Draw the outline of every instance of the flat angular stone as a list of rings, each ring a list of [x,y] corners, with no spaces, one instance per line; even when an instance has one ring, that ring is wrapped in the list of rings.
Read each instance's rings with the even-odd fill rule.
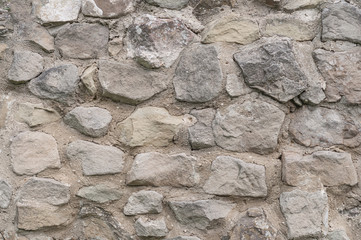
[[[125,206],[123,211],[125,215],[127,215],[150,214],[161,213],[163,209],[162,205],[163,195],[160,194],[154,191],[147,191],[143,190],[132,194],[129,198],[127,203]]]
[[[8,72],[8,80],[15,84],[24,83],[38,76],[43,70],[44,61],[42,56],[36,53],[35,53],[28,51],[15,51],[12,63]]]
[[[29,42],[39,47],[43,50],[48,53],[54,52],[55,50],[54,37],[50,35],[46,28],[38,24],[35,23],[25,27],[24,32],[24,39]]]
[[[120,199],[122,195],[122,194],[119,190],[115,189],[103,184],[98,185],[80,188],[76,195],[83,198],[99,203],[104,203]]]
[[[176,9],[178,10],[183,8],[188,4],[189,0],[144,0],[148,3],[152,5],[158,6],[164,8],[172,9]]]
[[[77,20],[80,11],[81,5],[81,0],[49,0],[45,1],[41,0],[32,0],[32,11],[35,16],[44,24],[69,22]]]
[[[199,18],[206,18],[210,16],[214,15],[222,11],[223,10],[221,10],[223,6],[234,6],[235,2],[234,0],[216,0],[218,1],[210,0],[196,0],[195,2],[197,3],[193,10],[193,14]]]
[[[137,236],[142,237],[165,237],[168,233],[168,229],[164,220],[164,218],[157,219],[155,220],[151,220],[144,217],[140,217],[135,223],[134,226]]]
[[[174,213],[176,218],[180,223],[203,230],[206,229],[211,229],[220,225],[230,212],[235,206],[235,204],[217,200],[198,200],[196,201],[170,201],[169,204],[170,207]]]
[[[82,5],[82,13],[86,16],[106,18],[115,18],[126,15],[127,14],[134,11],[135,9],[135,1],[133,0],[83,0]]]
[[[283,8],[287,10],[296,10],[304,8],[313,8],[317,7],[320,3],[324,2],[324,0],[286,0],[281,2],[282,9]]]
[[[280,202],[281,210],[286,219],[288,230],[288,238],[291,239],[314,238],[320,238],[326,234],[328,229],[328,198],[326,192],[323,190],[312,192],[307,192],[296,189],[296,190],[289,192],[283,192],[280,196]]]
[[[106,135],[108,131],[109,125],[112,119],[110,112],[105,109],[100,108],[96,107],[76,107],[64,116],[64,122],[73,128],[86,135],[93,137],[100,137]]]
[[[192,149],[199,149],[208,148],[214,146],[215,146],[215,142],[213,134],[212,126],[212,122],[214,118],[216,112],[214,109],[208,108],[207,109],[197,110],[193,110],[189,113],[197,118],[197,123],[189,128],[188,130],[189,136],[189,140],[192,147]]]
[[[97,66],[95,65],[91,65],[85,69],[81,76],[81,81],[84,85],[88,91],[88,92],[91,96],[95,97],[97,92],[97,88],[95,84],[95,77],[97,70]]]
[[[136,18],[133,24],[129,27],[127,37],[127,50],[129,56],[135,58],[138,63],[148,68],[158,68],[164,66],[168,68],[175,62],[183,48],[187,46],[193,39],[195,35],[183,24],[183,22],[175,18],[165,19],[158,18],[154,16],[146,14]]]
[[[350,240],[350,239],[347,235],[345,231],[341,230],[334,230],[336,231],[329,232],[327,236],[327,240]]]
[[[29,86],[28,84],[29,89],[32,93],[40,98],[49,99],[61,102],[66,102],[73,99],[77,86],[79,79],[78,74],[78,70],[76,66],[72,64],[65,64],[67,65],[62,65],[51,68],[42,73],[40,76],[30,81]]]
[[[93,143],[81,140],[77,140],[69,144],[67,148],[67,154],[68,158],[72,161],[81,161],[84,175],[101,175],[119,173],[122,171],[124,162],[124,152],[117,148],[116,147],[100,145]]]
[[[267,39],[263,39],[258,42],[248,45],[242,48],[241,51],[234,54],[234,59],[241,69],[245,81],[251,88],[255,88],[259,90],[263,93],[272,97],[281,102],[286,102],[302,93],[307,87],[307,78],[295,58],[294,52],[292,48],[292,44],[289,38],[282,38],[275,37]]]
[[[39,132],[33,132],[27,131],[19,134],[13,139],[10,147],[12,164],[13,170],[16,174],[23,175],[33,175],[43,171],[49,168],[60,168],[60,159],[58,151],[57,146],[56,140],[50,135],[45,133]]]
[[[209,178],[206,182],[203,188],[207,194],[208,193],[217,195],[234,196],[263,197],[267,196],[266,175],[265,166],[245,162],[239,159],[233,157],[225,156],[219,156],[212,163],[211,169],[211,173]]]
[[[104,60],[99,62],[99,80],[103,89],[103,95],[112,99],[112,100],[119,101],[130,104],[138,104],[167,89],[167,85],[169,82],[167,76],[160,73],[148,71],[138,66],[124,62],[106,61]]]
[[[178,237],[167,239],[165,240],[201,240],[197,237],[191,236],[178,236]]]
[[[2,180],[0,180],[0,208],[5,209],[9,207],[11,201],[12,195],[12,188],[6,181]]]
[[[65,58],[88,59],[97,58],[105,55],[109,36],[109,31],[107,27],[99,24],[81,23],[75,23],[61,29],[58,33],[55,39],[55,45],[59,50],[61,55]]]
[[[255,101],[246,101],[243,103],[235,103],[227,107],[228,108],[218,110],[214,121],[213,122],[213,128],[216,144],[221,147],[228,150],[242,152],[254,152],[260,154],[268,154],[272,152],[276,149],[278,141],[278,136],[286,114],[278,108],[268,103],[257,100]]]
[[[162,186],[187,187],[195,186],[198,182],[198,176],[195,170],[195,166],[196,158],[184,154],[169,155],[154,152],[146,153],[138,154],[135,158],[132,167],[127,176],[127,185],[139,185]]]
[[[360,29],[361,21],[361,9],[351,4],[344,2],[337,2],[339,3],[328,4],[322,11],[322,41],[333,40],[339,40],[348,41],[356,43],[361,44],[361,27]]]
[[[226,90],[230,97],[238,97],[252,92],[252,89],[249,88],[244,82],[244,81],[243,77],[239,76],[238,76],[235,74],[228,74],[226,80]]]
[[[31,127],[34,127],[46,124],[57,121],[62,118],[61,117],[54,109],[44,107],[43,104],[34,104],[26,102],[27,103],[23,103],[19,104],[19,106],[16,117],[18,120],[27,124]]]
[[[199,103],[200,102],[206,102],[213,99],[219,95],[222,89],[222,70],[218,58],[218,54],[214,46],[196,44],[184,50],[177,66],[173,80],[176,95],[176,99],[182,101]]]

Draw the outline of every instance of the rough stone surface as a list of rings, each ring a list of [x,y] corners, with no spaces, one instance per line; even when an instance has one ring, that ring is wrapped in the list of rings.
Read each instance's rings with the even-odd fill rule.
[[[208,109],[197,110],[193,110],[189,113],[197,118],[197,123],[189,128],[188,130],[189,136],[189,140],[192,147],[192,149],[199,149],[208,148],[214,146],[215,146],[215,142],[213,134],[212,126],[212,122],[214,118],[216,112],[215,110],[211,108],[206,108]]]
[[[135,7],[135,1],[133,0],[83,0],[82,3],[82,13],[86,16],[98,17],[105,18],[116,18],[120,16],[123,16],[129,13],[134,11]]]
[[[280,197],[280,202],[281,210],[286,219],[288,230],[288,239],[309,238],[320,238],[327,233],[328,225],[328,198],[326,192],[323,190],[312,192],[307,192],[296,189],[291,192],[283,192]]]
[[[33,14],[44,24],[69,22],[77,20],[80,11],[81,5],[81,0],[49,0],[45,1],[41,0],[33,0],[32,5],[33,9],[32,10]]]
[[[127,182],[130,185],[142,185],[161,186],[190,187],[196,185],[198,182],[198,176],[195,170],[195,166],[196,158],[183,154],[169,155],[154,152],[138,154],[135,158],[131,169],[128,173]]]
[[[268,103],[257,100],[255,101],[247,101],[243,103],[236,103],[232,104],[226,108],[218,110],[215,119],[213,123],[213,127],[216,144],[221,147],[228,150],[241,152],[245,152],[249,151],[261,154],[267,154],[273,152],[277,146],[279,133],[284,120],[285,114],[278,108]]]
[[[129,215],[148,214],[160,213],[163,209],[162,205],[163,195],[160,194],[154,191],[147,191],[143,190],[132,194],[129,198],[127,203],[125,206],[123,211],[125,215]]]
[[[76,90],[79,78],[78,77],[78,70],[76,66],[72,64],[65,64],[67,65],[62,65],[51,68],[42,73],[40,76],[30,81],[28,87],[32,93],[40,98],[49,99],[61,102],[66,102],[72,99]]]
[[[248,94],[249,93],[253,91],[244,83],[244,81],[243,77],[239,76],[238,76],[235,74],[228,74],[226,80],[226,90],[228,94],[232,97],[237,97]]]
[[[130,104],[138,104],[165,90],[169,81],[166,75],[156,72],[150,72],[138,66],[124,62],[121,63],[112,61],[99,61],[99,80],[103,89],[103,95],[112,99],[112,100],[119,101]]]
[[[195,201],[170,201],[169,204],[170,207],[174,213],[176,218],[180,223],[193,227],[204,230],[205,229],[211,229],[220,224],[224,218],[226,218],[229,213],[235,206],[235,204],[217,200],[199,200]]]
[[[165,240],[201,240],[197,237],[191,236],[179,236],[174,238],[168,239]]]
[[[106,135],[108,131],[109,125],[112,119],[110,112],[105,109],[100,108],[96,107],[76,107],[64,116],[64,122],[73,128],[86,135],[93,137],[100,137]]]
[[[112,201],[117,200],[121,198],[122,194],[119,190],[115,189],[103,184],[92,186],[80,188],[76,195],[83,198],[99,203],[103,203]]]
[[[168,229],[164,220],[164,218],[157,219],[155,220],[151,220],[144,217],[140,217],[135,223],[134,226],[137,236],[144,237],[165,237],[168,233]]]
[[[134,23],[129,27],[127,37],[127,45],[128,55],[136,59],[142,65],[149,68],[170,67],[178,57],[180,53],[194,38],[194,34],[178,19],[163,19],[150,15],[142,15],[134,20]]]
[[[327,240],[350,240],[350,239],[347,235],[345,231],[341,230],[334,230],[336,231],[329,232],[327,236]]]
[[[336,3],[330,4],[322,10],[322,41],[333,40],[341,40],[348,41],[356,43],[361,44],[361,27],[360,29],[361,21],[361,9],[356,7],[351,4],[344,2],[340,2]]]
[[[286,102],[300,94],[307,88],[307,79],[295,58],[290,39],[286,38],[275,38],[265,39],[246,46],[234,55],[234,59],[240,67],[246,83],[251,87],[259,90],[265,94],[274,98],[281,102]]]
[[[286,0],[281,2],[282,8],[286,9],[287,10],[296,10],[304,8],[313,8],[319,5],[321,3],[325,1],[323,0]]]
[[[150,145],[159,147],[164,146],[168,146],[184,123],[181,117],[171,116],[166,109],[162,108],[152,107],[145,107],[143,108],[139,108],[134,112],[126,119],[122,122],[117,125],[119,132],[119,140],[123,143],[127,145],[132,147]]]
[[[84,85],[88,91],[90,95],[94,97],[95,96],[97,92],[97,88],[95,82],[95,76],[97,71],[97,67],[95,64],[90,66],[85,69],[81,76],[81,81]]]
[[[194,15],[201,19],[208,17],[206,16],[211,16],[216,14],[222,11],[223,6],[234,6],[236,1],[232,0],[216,0],[218,1],[210,0],[199,0],[193,1],[195,0],[191,1],[196,3],[193,12]]]
[[[75,23],[61,29],[58,33],[55,39],[55,44],[64,58],[73,58],[86,59],[97,58],[104,55],[106,50],[107,45],[109,36],[109,32],[108,28],[104,26],[99,24],[79,23]]]
[[[117,148],[116,147],[100,145],[85,141],[78,140],[69,144],[67,148],[67,154],[68,158],[72,161],[81,161],[84,175],[99,175],[119,173],[123,170],[124,156],[124,152]]]
[[[8,80],[15,84],[24,83],[36,77],[43,71],[43,67],[44,61],[42,56],[36,53],[35,53],[28,51],[15,51],[14,54],[13,60],[10,68],[8,72]]]
[[[5,181],[4,180],[0,180],[0,208],[1,208],[5,209],[9,207],[11,201],[12,193],[12,189],[10,185]]]
[[[211,170],[211,174],[209,178],[206,182],[203,188],[206,192],[212,194],[230,196],[228,195],[237,196],[260,197],[267,197],[266,174],[265,167],[260,165],[245,162],[239,159],[233,157],[225,156],[219,156],[212,163]]]
[[[189,1],[190,0],[144,0],[148,3],[152,5],[153,5],[165,8],[174,9],[181,9],[185,7]]]
[[[27,124],[31,127],[34,127],[47,124],[53,122],[57,121],[62,118],[61,117],[54,109],[44,107],[43,104],[34,104],[28,102],[19,104],[19,107],[16,116],[18,120]]]
[[[22,175],[33,175],[43,171],[49,168],[60,168],[60,159],[57,147],[57,143],[55,139],[50,135],[45,133],[39,132],[33,132],[27,131],[19,134],[13,139],[10,147],[11,153],[11,159],[13,171],[17,174]]]
[[[55,52],[54,37],[50,35],[46,28],[38,24],[33,24],[29,25],[24,28],[24,39],[29,42],[36,46],[40,47],[43,50],[48,53]]]
[[[205,102],[213,99],[219,95],[222,89],[222,70],[218,58],[218,54],[214,46],[200,45],[196,44],[185,50],[180,58],[173,80],[173,83],[175,90],[177,100],[189,102]]]

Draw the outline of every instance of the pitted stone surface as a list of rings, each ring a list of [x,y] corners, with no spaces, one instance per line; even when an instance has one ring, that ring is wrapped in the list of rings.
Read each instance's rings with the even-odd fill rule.
[[[189,1],[190,0],[144,0],[148,3],[152,5],[153,5],[165,8],[174,9],[181,9],[185,7]]]
[[[43,70],[44,61],[42,56],[36,53],[35,53],[28,51],[15,51],[14,54],[13,60],[10,68],[8,72],[8,79],[12,82],[16,84],[20,83],[24,83],[38,76]]]
[[[216,111],[213,109],[209,108],[207,109],[197,110],[193,110],[189,113],[197,118],[197,123],[189,128],[188,130],[189,136],[189,140],[192,147],[192,149],[199,149],[208,148],[214,146],[215,146],[215,142],[213,134],[212,126],[212,122],[214,118]]]
[[[45,1],[41,0],[33,0],[32,3],[33,13],[43,24],[58,23],[68,22],[77,20],[80,11],[81,5],[81,0],[49,0]]]
[[[114,188],[108,186],[104,184],[99,184],[101,185],[97,185],[80,188],[76,195],[83,198],[99,203],[104,203],[120,199],[122,195],[122,193],[118,190]]]
[[[9,207],[11,201],[12,195],[12,188],[6,181],[2,180],[0,180],[0,208],[1,208],[5,209]]]
[[[129,198],[127,203],[125,206],[123,211],[125,215],[129,215],[148,214],[153,214],[162,212],[163,208],[162,205],[163,195],[160,194],[154,191],[149,191],[143,190],[132,194]]]
[[[165,222],[164,218],[160,218],[155,220],[148,219],[144,217],[140,217],[135,223],[134,226],[137,236],[142,237],[165,237],[168,233],[168,229]]]
[[[106,18],[116,18],[120,16],[123,16],[135,10],[135,1],[133,0],[83,0],[82,3],[82,13],[86,16]]]

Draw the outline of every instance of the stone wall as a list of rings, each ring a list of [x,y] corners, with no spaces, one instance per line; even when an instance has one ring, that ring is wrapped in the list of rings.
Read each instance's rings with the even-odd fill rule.
[[[341,1],[307,0],[33,0],[1,0],[0,23],[0,183],[0,240],[98,239],[238,240],[251,239],[277,240],[290,239],[361,240],[361,190],[359,186],[361,161],[361,4],[359,0]]]

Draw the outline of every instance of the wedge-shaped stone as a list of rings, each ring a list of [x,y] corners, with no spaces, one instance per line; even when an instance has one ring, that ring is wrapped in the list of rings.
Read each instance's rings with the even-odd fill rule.
[[[123,16],[135,10],[135,1],[133,0],[83,0],[82,3],[82,13],[86,16],[98,17],[105,18],[116,18],[120,16]]]
[[[118,190],[114,188],[108,186],[104,184],[101,184],[97,185],[80,188],[76,195],[83,198],[99,203],[103,203],[112,201],[120,199],[122,195],[122,193]]]
[[[42,56],[36,53],[35,53],[28,51],[15,51],[12,63],[8,72],[8,80],[15,84],[24,83],[38,76],[43,70],[44,61]]]
[[[197,119],[197,123],[188,129],[189,136],[189,140],[192,147],[192,149],[199,149],[208,148],[214,146],[215,146],[215,142],[213,134],[212,126],[212,122],[214,118],[216,112],[214,109],[208,108],[207,109],[197,110],[192,110],[190,114],[196,117]]]
[[[30,103],[26,102],[28,103],[23,103],[19,104],[19,106],[16,117],[18,120],[27,124],[31,127],[34,127],[42,125],[53,122],[57,121],[62,118],[61,117],[54,109],[44,107],[43,104],[34,104]]]
[[[177,9],[177,10],[181,9],[185,7],[189,1],[190,0],[144,0],[149,4],[161,7],[171,9]]]
[[[12,187],[5,181],[4,180],[0,180],[0,208],[1,208],[5,209],[9,207],[11,201],[12,193]]]
[[[80,11],[81,5],[81,0],[49,0],[45,1],[41,0],[32,0],[32,12],[43,24],[58,23],[68,22],[77,20]]]
[[[134,226],[137,236],[142,237],[165,237],[168,233],[168,229],[165,222],[164,218],[160,218],[155,220],[148,219],[144,217],[140,217],[135,223]]]
[[[124,208],[123,214],[128,215],[149,214],[160,213],[163,209],[162,205],[163,195],[160,194],[154,191],[147,191],[143,190],[132,194],[129,198],[127,203]]]
[[[287,10],[295,10],[305,8],[313,8],[317,7],[320,3],[324,2],[324,0],[286,0],[281,2],[282,9],[283,8]]]

